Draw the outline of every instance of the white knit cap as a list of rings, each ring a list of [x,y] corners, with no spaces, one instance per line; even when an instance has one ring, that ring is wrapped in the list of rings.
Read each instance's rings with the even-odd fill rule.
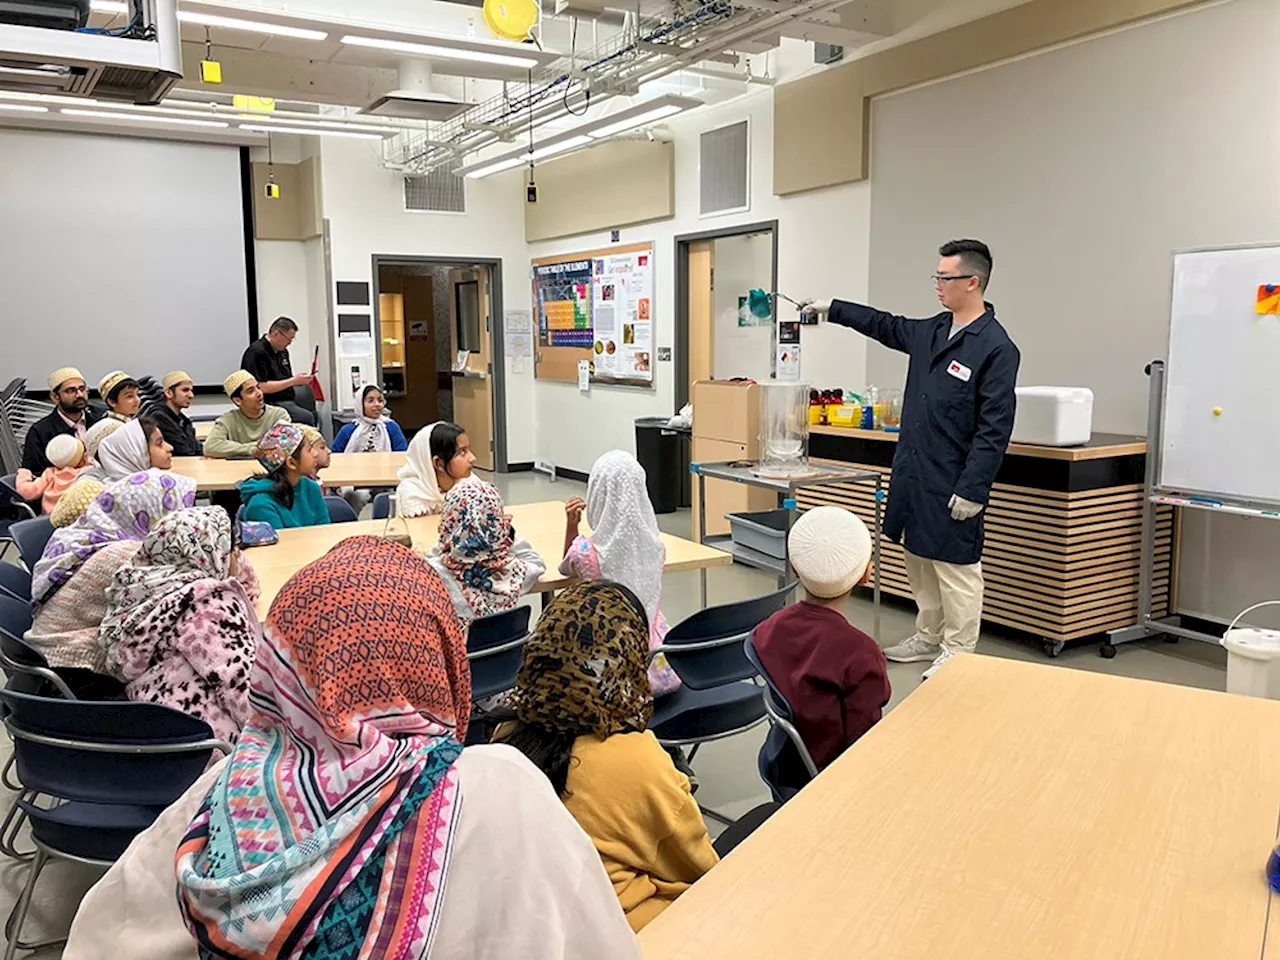
[[[869,531],[861,519],[847,510],[832,506],[823,506],[806,511],[793,525],[788,538],[788,553],[790,561],[806,591],[814,597],[829,599],[848,593],[861,580],[871,558],[872,546]]]
[[[85,453],[84,444],[73,434],[61,434],[52,438],[45,447],[45,457],[56,467],[62,468],[78,466]]]

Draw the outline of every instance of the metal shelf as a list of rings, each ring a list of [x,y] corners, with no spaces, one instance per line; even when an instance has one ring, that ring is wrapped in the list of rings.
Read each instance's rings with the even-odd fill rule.
[[[736,562],[761,570],[774,573],[780,577],[785,577],[788,572],[786,561],[768,555],[734,542],[729,535],[704,538],[704,544],[732,555]]]

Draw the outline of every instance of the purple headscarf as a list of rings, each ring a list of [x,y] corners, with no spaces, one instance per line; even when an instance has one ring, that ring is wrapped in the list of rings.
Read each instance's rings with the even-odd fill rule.
[[[33,572],[31,597],[39,603],[45,602],[91,557],[107,543],[129,540],[142,541],[163,517],[174,511],[194,506],[196,481],[182,475],[153,469],[118,480],[97,496],[73,525],[55,530]]]

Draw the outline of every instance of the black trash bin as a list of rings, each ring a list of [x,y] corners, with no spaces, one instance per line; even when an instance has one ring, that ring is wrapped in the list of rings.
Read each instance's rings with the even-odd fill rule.
[[[690,431],[669,427],[667,417],[646,417],[635,420],[637,459],[646,472],[648,493],[656,514],[673,513],[679,508],[690,505],[689,463],[690,455]]]

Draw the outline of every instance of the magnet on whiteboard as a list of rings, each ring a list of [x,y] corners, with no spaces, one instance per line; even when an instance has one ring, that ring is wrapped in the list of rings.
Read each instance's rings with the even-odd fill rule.
[[[1222,415],[1223,411],[1222,407],[1216,405],[1212,410],[1213,416],[1217,417]]]

